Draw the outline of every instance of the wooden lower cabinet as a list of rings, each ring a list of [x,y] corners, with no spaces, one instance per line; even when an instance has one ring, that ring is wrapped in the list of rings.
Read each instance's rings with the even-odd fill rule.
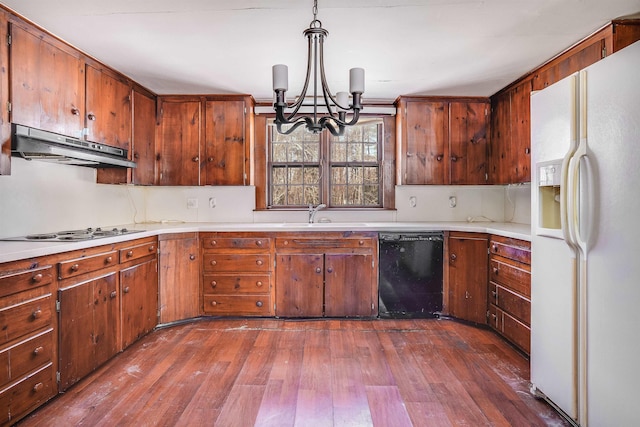
[[[487,259],[488,235],[479,233],[450,232],[448,240],[448,290],[448,313],[452,316],[464,320],[480,324],[486,324],[487,296]]]
[[[202,312],[206,315],[235,316],[273,316],[273,289],[271,277],[273,268],[272,253],[272,239],[264,234],[256,233],[221,233],[201,233],[202,259]]]
[[[490,252],[489,261],[489,323],[491,327],[524,352],[528,354],[530,350],[531,283],[530,274],[530,259],[531,253],[530,242],[498,236],[491,236],[489,247]]]
[[[60,310],[59,315],[59,363],[60,379],[59,388],[62,392],[91,372],[118,352],[118,339],[119,295],[117,283],[117,272],[111,272],[103,276],[67,285],[58,290],[58,298]]]
[[[157,259],[155,255],[151,260],[129,267],[120,271],[120,288],[122,317],[121,321],[122,339],[122,349],[127,347],[154,329],[157,323],[158,313],[158,284]]]
[[[198,233],[176,233],[159,236],[159,247],[160,253],[159,258],[159,323],[164,324],[196,317],[200,315],[199,304],[199,262]]]
[[[365,317],[378,316],[377,275],[377,233],[328,232],[326,233],[312,233],[284,234],[276,236],[276,315],[280,317]]]

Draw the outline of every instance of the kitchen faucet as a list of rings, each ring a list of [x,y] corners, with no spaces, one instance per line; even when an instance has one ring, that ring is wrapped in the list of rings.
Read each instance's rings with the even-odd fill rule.
[[[326,204],[320,204],[314,208],[312,204],[309,204],[309,224],[314,223],[314,218],[318,211],[324,208],[326,208]]]

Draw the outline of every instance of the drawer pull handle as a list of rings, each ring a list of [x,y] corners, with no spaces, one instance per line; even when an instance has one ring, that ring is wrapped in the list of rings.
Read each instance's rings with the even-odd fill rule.
[[[128,286],[126,286],[123,290],[124,293],[129,293],[130,291],[130,287]]]
[[[217,245],[217,241],[216,240],[212,240],[211,242],[211,246],[215,246]]]
[[[43,278],[43,276],[40,272],[32,277],[32,282],[37,283],[41,282]]]
[[[112,291],[110,294],[110,298],[112,299],[116,298],[117,294],[116,291]]]
[[[323,270],[319,267],[317,267],[315,271],[317,272],[315,273],[321,273],[322,271]]]
[[[211,287],[215,288],[216,286],[217,288],[217,281],[213,280],[212,282],[211,280]]]
[[[363,240],[359,240],[358,244],[361,246],[364,245],[364,241]]]
[[[33,311],[32,316],[33,319],[37,319],[41,317],[42,315],[42,310],[40,309],[35,309],[37,310]]]
[[[453,252],[450,256],[451,261],[456,261],[457,257],[458,256],[454,253]]]
[[[106,265],[107,264],[110,264],[113,260],[112,256],[108,256],[105,260]]]
[[[257,301],[256,304],[257,307],[261,307],[263,306],[263,302],[261,301]]]
[[[261,260],[257,260],[256,263],[258,266],[261,266],[265,263]]]
[[[192,261],[196,259],[196,256],[194,254],[190,254],[189,259]]]
[[[155,250],[155,246],[153,245],[152,244],[149,248],[149,252],[153,252]]]
[[[213,266],[217,265],[217,261],[215,260],[211,260],[210,264]]]
[[[44,347],[40,346],[36,348],[35,348],[33,352],[33,354],[37,356],[37,355],[41,354],[44,350]]]
[[[495,314],[493,314],[491,315],[494,320],[497,319],[497,315]]]
[[[133,255],[133,251],[128,251],[126,255],[128,256],[126,257],[132,257]]]
[[[70,267],[71,271],[78,271],[79,267],[79,265],[78,264],[74,264]]]
[[[498,275],[499,271],[499,268],[495,267],[493,269],[494,274],[497,275]]]
[[[44,389],[44,384],[42,382],[38,382],[40,383],[35,384],[33,388],[34,393],[35,392],[39,392]]]
[[[497,292],[495,291],[491,291],[492,296],[497,297]]]
[[[263,247],[263,241],[261,240],[257,240],[256,243],[256,245],[261,247],[262,245]]]
[[[261,287],[263,286],[263,282],[261,281],[257,281],[256,284],[257,287]]]
[[[217,302],[215,301],[211,301],[211,306],[215,306],[213,307],[217,306]]]
[[[492,249],[494,252],[498,252],[498,247],[494,244],[493,246],[492,244]]]

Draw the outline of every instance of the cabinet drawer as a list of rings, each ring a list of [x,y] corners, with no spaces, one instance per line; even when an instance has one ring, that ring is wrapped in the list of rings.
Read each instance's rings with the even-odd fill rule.
[[[275,245],[277,249],[307,249],[320,250],[326,248],[330,249],[347,248],[370,248],[374,243],[370,237],[362,237],[337,239],[317,237],[318,238],[276,238],[276,242]]]
[[[243,237],[239,238],[223,237],[205,237],[202,241],[203,248],[208,249],[269,249],[272,241],[268,238],[263,238]]]
[[[157,252],[157,246],[155,242],[147,242],[147,243],[125,248],[119,250],[119,262],[122,263],[141,258],[151,255],[155,255]]]
[[[52,320],[51,293],[42,297],[4,308],[0,310],[0,329],[2,332],[0,335],[0,345],[8,342],[49,325]]]
[[[229,274],[225,275],[217,274],[209,274],[203,276],[203,290],[205,294],[258,294],[265,293],[270,291],[270,276],[266,274],[264,275],[237,275]]]
[[[32,269],[13,272],[9,272],[0,274],[0,297],[2,297],[26,290],[50,284],[53,280],[53,272],[52,266],[47,265],[42,267]]]
[[[492,236],[490,243],[490,250],[491,254],[500,256],[526,264],[530,264],[531,257],[530,242],[522,241],[515,239],[506,238],[499,236]]]
[[[490,283],[490,302],[507,312],[526,324],[530,326],[530,320],[531,306],[530,301],[522,296],[494,283]]]
[[[80,275],[85,273],[94,271],[117,264],[118,260],[118,255],[117,251],[112,251],[104,253],[91,256],[78,258],[58,263],[59,270],[58,274],[60,279],[68,278]]]
[[[264,295],[240,295],[236,296],[208,295],[204,295],[204,310],[205,314],[218,315],[246,315],[267,316],[271,315],[271,305],[270,295],[266,294]]]
[[[2,411],[2,418],[0,418],[0,425],[10,421],[15,421],[22,416],[31,410],[50,399],[54,395],[53,380],[53,365],[50,363],[38,371],[26,377],[14,384],[10,387],[0,392],[0,411]]]
[[[489,312],[490,316],[489,323],[491,327],[497,331],[509,341],[528,354],[530,353],[530,328],[507,313],[490,303]]]
[[[529,271],[523,269],[518,266],[502,262],[500,260],[493,258],[490,262],[490,280],[495,283],[502,285],[526,296],[530,297],[530,286],[531,279]]]
[[[267,272],[271,270],[270,254],[244,254],[222,253],[210,253],[203,256],[203,270],[214,272]]]
[[[24,375],[42,365],[51,362],[53,342],[53,329],[47,331],[35,336],[30,337],[12,346],[0,351],[0,366],[6,366],[10,369],[3,371],[0,380],[0,385],[3,385]]]

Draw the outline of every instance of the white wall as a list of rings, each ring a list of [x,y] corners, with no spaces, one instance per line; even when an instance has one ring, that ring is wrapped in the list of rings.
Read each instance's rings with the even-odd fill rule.
[[[0,236],[4,237],[90,227],[165,221],[202,222],[306,222],[308,217],[307,210],[283,211],[255,211],[255,187],[217,187],[213,186],[191,187],[142,187],[127,185],[103,185],[95,183],[96,171],[90,168],[30,161],[15,157],[12,160],[12,175],[0,177]],[[530,186],[396,186],[396,210],[344,210],[320,211],[315,219],[326,218],[334,222],[457,221],[483,221],[487,220],[526,223],[530,223]],[[449,207],[449,196],[456,196],[456,208]],[[215,207],[211,208],[208,201],[215,197]],[[415,197],[415,208],[410,205],[410,197]]]

